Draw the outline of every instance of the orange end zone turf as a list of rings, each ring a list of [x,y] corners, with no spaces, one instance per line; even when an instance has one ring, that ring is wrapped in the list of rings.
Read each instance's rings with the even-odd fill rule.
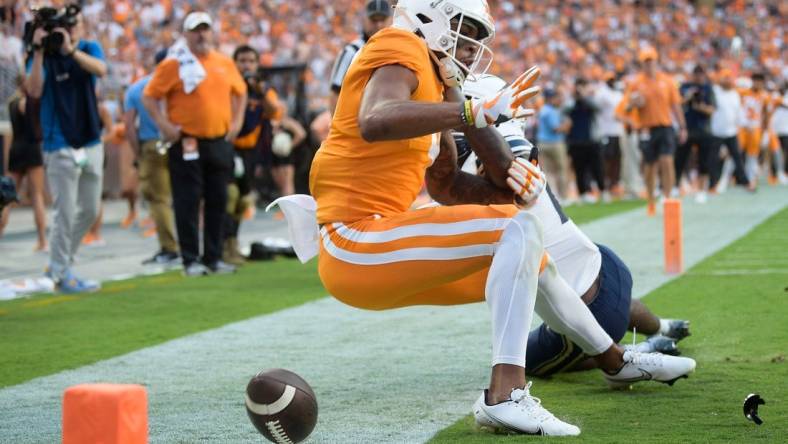
[[[105,384],[82,384],[65,389],[63,400],[63,444],[82,444],[95,443],[118,444],[145,444],[148,440],[147,395],[144,387],[137,385]]]
[[[683,242],[682,235],[682,218],[681,201],[676,199],[665,199],[664,204],[664,244],[665,272],[669,274],[677,274],[683,272],[683,251],[682,246]]]

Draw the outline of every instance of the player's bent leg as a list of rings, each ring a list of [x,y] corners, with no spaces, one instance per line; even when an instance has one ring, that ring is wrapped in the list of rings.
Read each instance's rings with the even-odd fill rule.
[[[613,339],[605,332],[591,312],[578,295],[559,274],[554,263],[551,259],[539,277],[538,294],[535,310],[552,330],[567,336],[587,354],[593,356],[601,354],[609,349],[614,343]]]
[[[362,309],[381,310],[417,305],[452,305],[484,301],[484,285],[452,294],[445,286],[480,273],[485,276],[491,266],[496,249],[504,230],[518,211],[515,206],[464,206],[426,208],[388,217],[371,217],[349,224],[336,223],[324,225],[321,230],[319,273],[324,286],[337,299],[349,305]],[[460,289],[457,284],[450,289]]]
[[[524,372],[528,329],[531,323],[536,296],[538,278],[543,258],[542,234],[540,221],[532,214],[521,212],[514,216],[511,223],[504,231],[490,267],[485,294],[492,313],[493,339],[493,377],[489,391],[484,391],[474,405],[473,410],[477,423],[482,426],[497,428],[520,433],[558,436],[579,435],[580,429],[558,419],[541,406],[541,401],[530,394],[531,383],[520,385],[520,380],[511,380],[507,382],[496,382],[496,375],[501,376],[505,368],[524,379]],[[495,391],[502,388],[510,390],[505,397]]]
[[[576,366],[578,362],[582,361],[587,358],[582,349],[566,336],[558,333],[543,323],[529,333],[526,360],[526,375],[546,378],[560,372],[568,371]]]

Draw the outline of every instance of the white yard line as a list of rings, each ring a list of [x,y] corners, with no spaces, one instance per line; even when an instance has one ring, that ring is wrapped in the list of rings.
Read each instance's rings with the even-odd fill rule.
[[[0,441],[19,443],[49,443],[59,441],[62,390],[73,384],[98,381],[143,384],[148,388],[151,443],[195,442],[262,442],[244,412],[243,391],[249,378],[261,369],[280,366],[297,372],[314,386],[320,408],[319,423],[310,442],[341,443],[422,442],[470,412],[471,404],[487,381],[490,355],[488,310],[482,304],[450,308],[420,307],[380,313],[356,311],[329,298],[272,314],[242,321],[93,364],[0,390]],[[687,268],[728,244],[788,204],[788,192],[764,187],[755,195],[731,191],[701,207],[687,202],[684,213],[685,261]],[[673,278],[662,273],[662,236],[660,219],[647,219],[643,208],[583,226],[593,239],[616,250],[629,265],[635,277],[635,297],[640,297]]]

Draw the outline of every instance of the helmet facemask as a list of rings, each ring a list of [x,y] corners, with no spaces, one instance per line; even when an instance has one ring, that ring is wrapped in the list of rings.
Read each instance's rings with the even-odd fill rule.
[[[447,65],[447,58],[466,76],[475,77],[486,72],[492,63],[493,51],[487,46],[494,38],[494,27],[486,2],[482,0],[427,1],[423,0],[400,0],[395,10],[393,26],[415,32],[426,41],[434,59],[443,59],[440,63]],[[475,49],[472,63],[465,63],[460,60],[463,54],[458,54],[458,49],[466,45],[473,45]],[[464,29],[467,33],[469,24],[478,31],[474,39],[461,33]]]

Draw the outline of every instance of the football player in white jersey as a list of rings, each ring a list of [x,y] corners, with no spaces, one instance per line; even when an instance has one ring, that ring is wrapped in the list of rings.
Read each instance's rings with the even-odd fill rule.
[[[641,361],[643,369],[659,360],[661,365],[687,365],[687,361],[682,361],[653,352],[677,354],[676,342],[689,335],[689,321],[662,319],[655,317],[641,301],[631,299],[632,277],[626,265],[609,248],[594,244],[564,213],[549,187],[530,210],[543,222],[545,248],[556,266],[559,274],[572,290],[575,297],[584,302],[598,323],[614,341],[619,342],[628,329],[634,328],[639,332],[650,336],[648,340],[635,346],[626,346],[624,362]],[[554,320],[539,313],[547,322],[531,332],[529,336],[526,370],[530,375],[547,376],[561,371],[599,368],[599,360],[591,358],[595,353],[586,349],[582,340],[575,340],[577,332],[566,334],[559,333]],[[515,156],[528,158],[534,146],[524,137],[523,121],[510,121],[496,126]],[[504,84],[502,80],[490,74],[465,81],[464,92],[467,97],[474,97],[489,90],[497,91]],[[461,134],[456,134],[455,139],[458,151],[458,165],[467,172],[476,172],[478,167],[470,146]],[[648,378],[610,374],[611,369],[603,368],[611,386],[617,387]],[[594,334],[594,329],[587,329],[588,334]],[[543,288],[540,275],[540,293]],[[673,380],[661,380],[672,384]]]

